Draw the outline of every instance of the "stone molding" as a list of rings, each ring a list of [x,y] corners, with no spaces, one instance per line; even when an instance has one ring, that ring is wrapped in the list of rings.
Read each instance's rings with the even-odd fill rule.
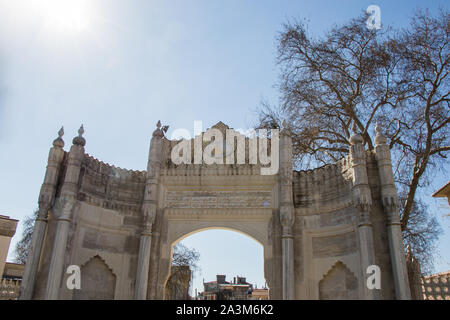
[[[180,220],[196,218],[216,220],[218,219],[223,220],[231,220],[238,219],[241,221],[269,221],[272,217],[273,209],[269,208],[164,208],[164,214],[170,220]]]

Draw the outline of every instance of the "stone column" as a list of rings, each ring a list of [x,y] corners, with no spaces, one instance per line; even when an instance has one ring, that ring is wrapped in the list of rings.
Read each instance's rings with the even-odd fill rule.
[[[362,299],[370,300],[377,299],[378,295],[375,289],[369,289],[366,282],[367,276],[366,272],[368,267],[375,264],[375,258],[372,223],[370,217],[370,210],[372,205],[371,192],[368,182],[366,163],[366,151],[363,145],[363,139],[361,135],[356,133],[354,126],[353,130],[355,133],[351,136],[350,141],[351,146],[350,149],[351,165],[353,173],[353,183],[352,190],[353,202],[358,211],[358,226],[357,231],[360,247],[360,253],[361,279],[360,283],[363,287],[362,291],[363,293]]]
[[[401,228],[398,210],[398,196],[393,176],[390,152],[389,147],[386,143],[387,139],[381,134],[380,128],[377,123],[376,130],[377,134],[375,140],[375,151],[378,164],[379,175],[381,187],[381,196],[384,209],[387,216],[387,224],[391,261],[396,293],[396,298],[400,300],[407,300],[411,299],[411,295],[408,278]]]
[[[142,209],[143,219],[143,232],[141,233],[135,289],[135,300],[145,300],[147,296],[149,271],[152,239],[152,228],[155,220],[157,208],[158,186],[158,179],[160,175],[162,148],[162,140],[167,127],[161,128],[161,122],[158,120],[157,128],[153,133],[150,145],[145,192]]]
[[[59,137],[53,141],[53,146],[50,150],[48,158],[48,163],[43,184],[42,184],[38,202],[39,204],[39,209],[33,232],[29,254],[25,266],[20,292],[19,299],[24,300],[28,300],[32,299],[35,281],[39,265],[43,242],[47,224],[47,218],[49,209],[53,205],[60,168],[64,157],[64,142],[62,138],[64,131],[62,127],[58,133]]]
[[[82,135],[85,132],[82,125],[78,132],[80,136],[73,138],[73,144],[69,152],[66,172],[60,195],[56,201],[54,212],[57,223],[57,227],[52,254],[49,271],[45,298],[49,300],[54,300],[58,299],[63,273],[65,252],[66,252],[68,234],[71,221],[72,212],[76,202],[76,198],[78,190],[78,184],[81,165],[84,155],[84,147],[86,142]]]
[[[282,129],[280,136],[279,154],[280,172],[280,221],[282,228],[282,263],[283,289],[282,294],[283,300],[291,300],[295,299],[295,283],[294,260],[294,237],[292,228],[295,220],[295,214],[293,200],[293,192],[292,188],[293,178],[292,147],[292,140],[285,128]],[[277,151],[272,149],[272,152]]]
[[[138,260],[138,265],[136,277],[135,300],[146,300],[147,296],[148,282],[148,278],[150,259],[151,248],[152,238],[152,232],[148,231],[141,232],[139,253]]]

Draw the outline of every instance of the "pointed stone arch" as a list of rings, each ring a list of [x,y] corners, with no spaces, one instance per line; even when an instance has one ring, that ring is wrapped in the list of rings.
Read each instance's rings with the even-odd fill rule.
[[[351,300],[358,299],[358,279],[348,267],[341,261],[337,261],[331,268],[323,277],[319,282],[319,300]]]
[[[104,259],[98,255],[92,257],[80,267],[81,275],[81,289],[77,290],[74,290],[73,299],[76,300],[114,300],[116,283],[116,276],[113,271],[108,265]]]

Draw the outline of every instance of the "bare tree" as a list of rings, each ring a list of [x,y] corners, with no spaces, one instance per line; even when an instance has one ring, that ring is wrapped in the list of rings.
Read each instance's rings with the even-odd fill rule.
[[[16,243],[15,252],[15,263],[25,264],[27,260],[31,244],[32,236],[34,228],[34,223],[37,216],[37,210],[33,215],[26,217],[23,221],[23,226],[22,237],[20,241]]]
[[[450,21],[448,11],[443,11],[436,17],[431,17],[427,11],[418,11],[408,28],[395,32],[388,28],[383,31],[369,30],[366,26],[367,15],[363,15],[341,26],[334,27],[323,38],[315,38],[309,35],[306,25],[298,22],[286,24],[280,35],[277,61],[281,69],[279,88],[281,93],[281,104],[277,108],[264,103],[259,113],[261,127],[278,127],[282,119],[286,119],[288,129],[292,133],[296,162],[299,167],[306,168],[338,160],[348,153],[352,125],[362,134],[365,146],[370,150],[374,149],[372,130],[375,122],[380,122],[390,140],[390,146],[393,157],[396,181],[401,197],[401,221],[405,239],[410,242],[413,253],[426,251],[426,243],[431,252],[440,229],[431,215],[425,213],[426,208],[415,200],[418,188],[426,184],[436,168],[440,168],[450,149],[449,134],[449,81],[448,77],[449,51],[448,38]],[[420,249],[414,246],[420,241],[413,241],[415,233],[411,230],[421,230],[430,234],[424,237]],[[409,219],[414,211],[415,219]],[[416,218],[421,211],[422,219]]]
[[[415,199],[416,192],[421,183],[427,183],[427,169],[440,164],[442,160],[447,158],[447,153],[450,149],[450,142],[449,138],[450,130],[450,82],[449,78],[450,50],[449,40],[450,26],[450,16],[448,12],[441,11],[439,17],[431,17],[427,11],[419,11],[412,20],[410,29],[405,29],[394,40],[392,54],[399,57],[398,73],[399,85],[406,94],[405,102],[400,104],[398,108],[387,108],[380,118],[392,117],[395,121],[383,121],[389,127],[388,134],[391,139],[390,145],[399,155],[400,162],[397,167],[402,167],[402,162],[406,164],[406,174],[399,176],[398,182],[402,184],[401,189],[407,189],[401,217],[402,229],[406,229]]]
[[[191,284],[192,274],[200,270],[198,263],[200,259],[200,253],[196,249],[187,247],[180,243],[174,246],[172,260],[171,273],[166,285],[166,294],[165,292],[166,299],[189,299],[188,291]]]
[[[430,211],[426,204],[419,199],[416,199],[412,208],[406,230],[403,231],[405,248],[409,245],[411,249],[414,248],[414,256],[420,263],[420,269],[423,274],[429,274],[433,272],[434,255],[436,248],[436,243],[441,232],[441,228],[435,216]],[[405,196],[400,193],[400,200],[404,200]]]
[[[197,265],[200,259],[200,253],[196,249],[187,247],[181,243],[177,243],[174,247],[172,261],[172,266],[189,266],[192,271],[197,271],[201,268]]]

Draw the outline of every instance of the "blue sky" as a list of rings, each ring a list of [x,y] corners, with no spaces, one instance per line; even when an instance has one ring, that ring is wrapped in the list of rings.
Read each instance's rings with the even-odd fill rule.
[[[307,18],[312,33],[320,35],[334,24],[342,23],[358,15],[372,3],[380,6],[383,25],[406,26],[415,8],[427,6],[434,12],[440,6],[448,6],[448,1],[243,1],[220,0],[171,1],[63,0],[74,7],[62,7],[53,0],[0,0],[0,213],[21,220],[37,207],[37,198],[44,174],[48,151],[61,125],[65,128],[66,150],[81,123],[85,126],[86,151],[100,160],[125,168],[143,170],[147,162],[148,145],[157,119],[173,128],[186,128],[193,131],[193,120],[203,120],[204,129],[221,120],[234,128],[250,128],[255,122],[255,110],[263,98],[275,104],[279,96],[274,86],[278,76],[275,60],[277,34],[288,19]],[[255,241],[237,233],[226,231],[206,231],[184,239],[185,244],[195,246],[202,254],[202,274],[196,277],[195,286],[200,288],[202,278],[212,280],[216,273],[226,273],[230,278],[238,273],[259,285],[263,283],[262,266],[262,250],[255,250]],[[441,238],[440,253],[437,271],[450,270],[450,222],[440,217],[449,210],[444,201],[426,198],[442,223],[446,234]],[[447,180],[441,174],[423,194],[427,198]],[[221,257],[213,254],[213,246],[221,246],[228,254]],[[235,270],[235,261],[243,262],[241,269]],[[20,238],[21,226],[11,246]],[[14,258],[10,249],[9,259]]]

